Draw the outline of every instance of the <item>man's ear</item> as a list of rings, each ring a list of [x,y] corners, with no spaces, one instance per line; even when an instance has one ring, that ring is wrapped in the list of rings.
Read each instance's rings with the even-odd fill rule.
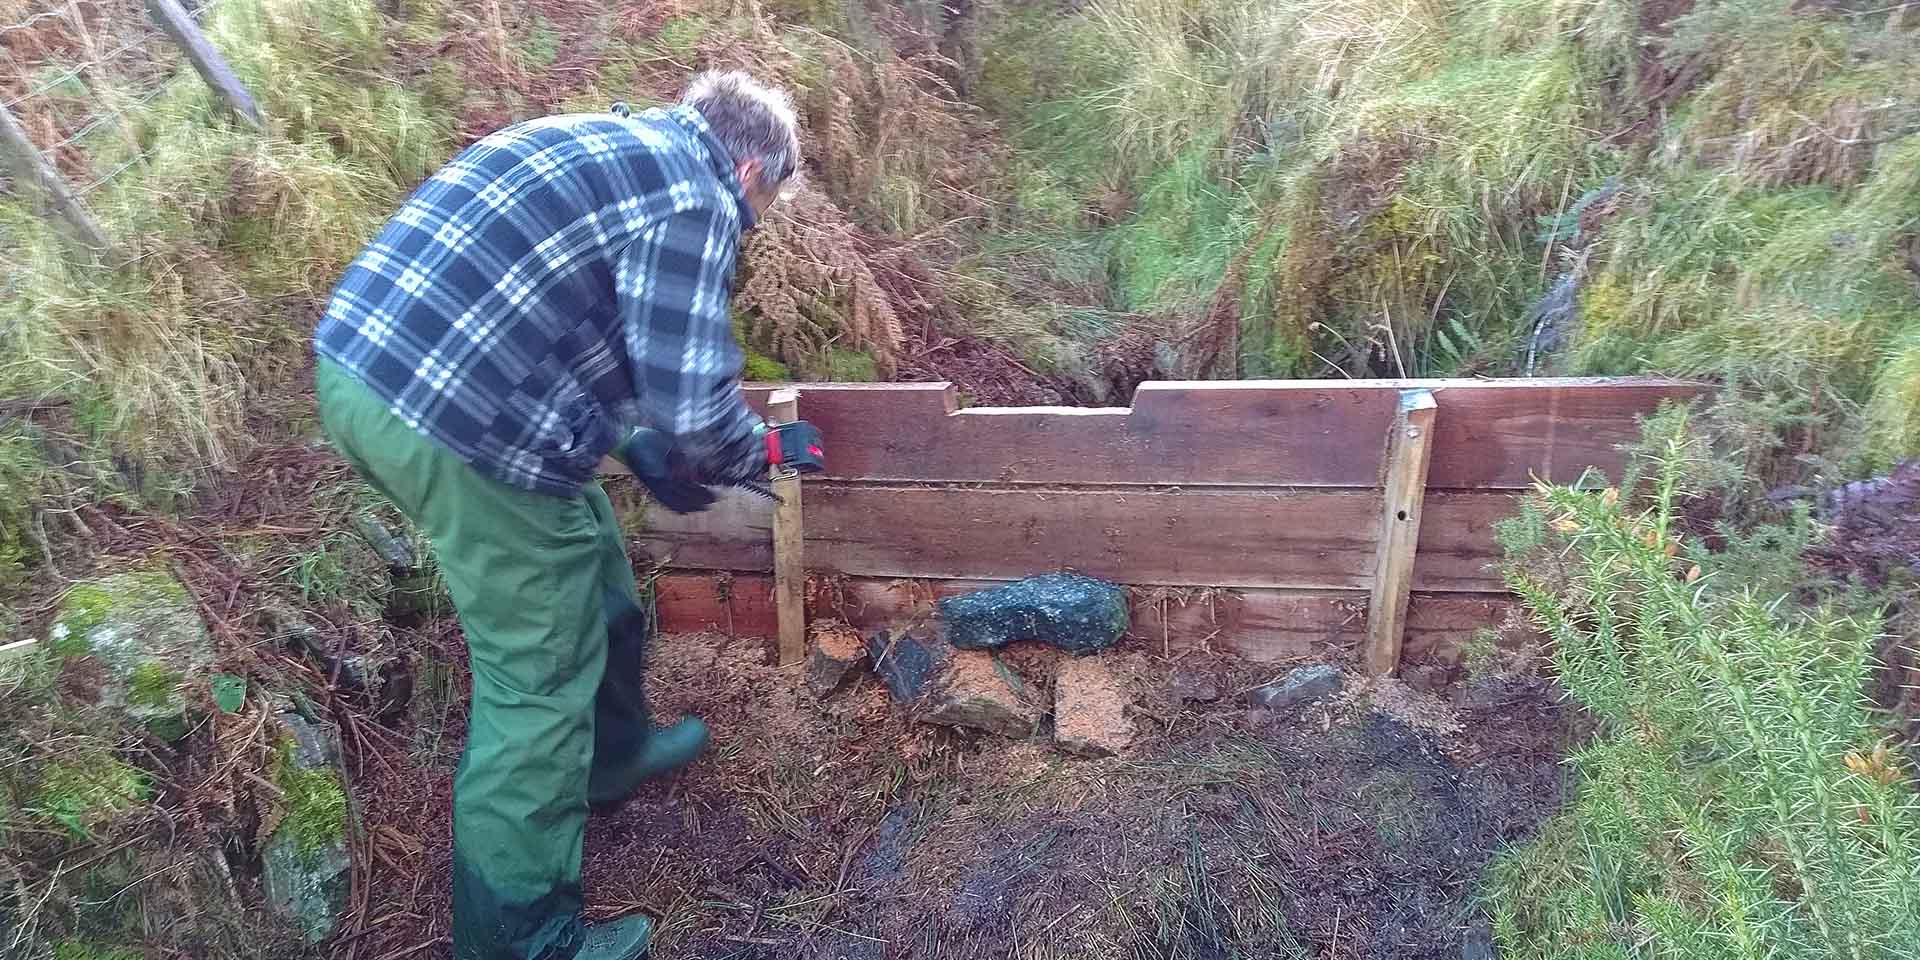
[[[736,164],[736,173],[744,189],[753,190],[759,186],[759,180],[762,169],[761,162],[757,159],[750,159]]]

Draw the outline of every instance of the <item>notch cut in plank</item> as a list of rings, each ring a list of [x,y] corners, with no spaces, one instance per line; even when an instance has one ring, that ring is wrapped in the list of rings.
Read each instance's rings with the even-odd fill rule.
[[[225,61],[204,35],[195,21],[176,0],[147,0],[146,6],[152,19],[181,47],[196,70],[229,111],[256,131],[264,128],[264,121],[256,102]]]
[[[1427,388],[1445,408],[1434,424],[1437,433],[1428,487],[1436,490],[1530,489],[1536,477],[1558,483],[1575,482],[1589,466],[1617,479],[1627,462],[1617,446],[1639,437],[1638,418],[1654,413],[1664,400],[1687,400],[1707,389],[1699,384],[1650,379],[1557,379],[1549,380],[1335,381],[1229,381],[1186,384],[1149,381],[1139,388],[1131,408],[960,407],[947,384],[804,385],[807,418],[834,444],[832,463],[806,482],[835,481],[1065,484],[1296,486],[1375,490],[1381,481],[1383,437],[1394,423],[1401,391]],[[762,410],[770,387],[743,387],[747,402]]]
[[[772,530],[774,574],[779,643],[779,663],[784,666],[799,663],[805,656],[805,636],[806,630],[804,600],[805,575],[803,558],[804,538],[800,479],[791,471],[775,470],[772,475],[772,488],[782,501],[774,506]],[[767,408],[770,419],[783,424],[797,419],[798,392],[790,389],[775,390],[768,398]]]
[[[1382,514],[1369,609],[1365,664],[1370,675],[1392,675],[1397,671],[1404,639],[1406,611],[1411,590],[1438,405],[1431,390],[1424,389],[1403,390],[1388,443]]]

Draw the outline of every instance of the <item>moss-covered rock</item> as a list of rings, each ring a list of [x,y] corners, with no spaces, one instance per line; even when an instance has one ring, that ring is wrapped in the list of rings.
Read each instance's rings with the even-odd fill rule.
[[[282,793],[277,810],[278,821],[263,850],[264,874],[269,902],[276,911],[297,924],[308,941],[317,944],[332,935],[347,907],[351,862],[346,843],[350,811],[341,764],[338,732],[328,725],[311,722],[292,709],[278,714],[285,735],[280,742],[274,773],[275,783]]]
[[[103,668],[103,680],[97,687],[97,704],[121,713],[165,735],[182,733],[189,703],[183,688],[209,670],[214,660],[213,642],[189,592],[175,577],[160,568],[145,568],[78,584],[67,593],[50,634],[52,650],[63,658],[89,657]]]

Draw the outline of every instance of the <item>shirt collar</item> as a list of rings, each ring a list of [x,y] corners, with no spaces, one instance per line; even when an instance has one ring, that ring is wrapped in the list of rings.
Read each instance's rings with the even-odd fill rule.
[[[665,114],[692,134],[705,150],[707,160],[715,175],[737,200],[742,233],[754,228],[759,218],[750,202],[734,167],[731,154],[725,146],[718,141],[704,117],[693,107],[682,104],[666,108]]]

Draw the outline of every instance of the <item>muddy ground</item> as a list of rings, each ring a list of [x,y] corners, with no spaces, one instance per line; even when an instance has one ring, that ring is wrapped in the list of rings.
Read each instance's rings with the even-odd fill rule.
[[[644,911],[660,922],[656,957],[706,958],[1366,958],[1471,957],[1486,935],[1472,897],[1484,863],[1501,845],[1521,839],[1559,804],[1567,724],[1548,690],[1522,685],[1472,693],[1485,707],[1458,707],[1394,683],[1287,712],[1251,711],[1234,695],[1276,671],[1196,653],[1175,664],[1125,646],[1104,655],[1135,682],[1137,741],[1122,757],[1080,760],[1055,751],[1045,733],[1025,742],[906,723],[871,676],[824,702],[806,689],[796,671],[768,666],[767,643],[702,634],[659,639],[649,679],[664,717],[692,710],[713,725],[714,749],[679,778],[646,788],[622,809],[589,822],[585,884],[592,917]],[[366,932],[336,948],[337,955],[379,958],[427,944],[416,956],[447,956],[450,794],[464,720],[463,679],[454,675],[437,696],[426,685],[399,731],[409,746],[357,761],[373,862]],[[1217,702],[1177,703],[1171,677],[1182,690],[1218,690]],[[1017,657],[1030,677],[1047,671],[1046,655]],[[437,656],[460,656],[457,634],[442,632]]]

